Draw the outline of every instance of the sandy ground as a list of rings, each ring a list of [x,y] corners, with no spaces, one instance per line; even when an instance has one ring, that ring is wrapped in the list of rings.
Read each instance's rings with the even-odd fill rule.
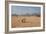
[[[39,27],[40,25],[40,17],[34,16],[12,16],[12,28],[19,27]]]

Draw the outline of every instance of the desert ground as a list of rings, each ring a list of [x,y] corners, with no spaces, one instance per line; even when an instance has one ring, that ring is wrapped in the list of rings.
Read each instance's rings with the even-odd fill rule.
[[[34,16],[12,16],[12,28],[19,27],[39,27],[40,25],[40,17]]]

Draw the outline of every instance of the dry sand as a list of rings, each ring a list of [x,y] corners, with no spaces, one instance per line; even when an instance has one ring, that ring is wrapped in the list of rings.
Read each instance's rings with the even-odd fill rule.
[[[34,16],[12,16],[12,28],[19,27],[39,27],[40,25],[40,17]]]

